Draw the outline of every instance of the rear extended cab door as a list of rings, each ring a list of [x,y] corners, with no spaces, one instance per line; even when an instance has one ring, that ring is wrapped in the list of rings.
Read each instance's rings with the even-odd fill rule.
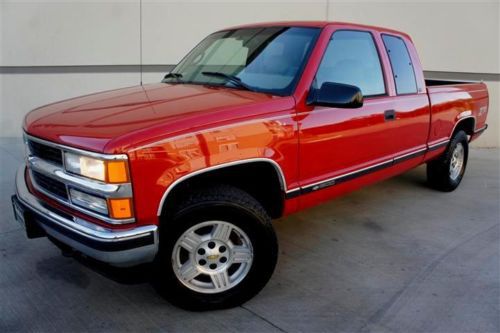
[[[391,89],[390,94],[395,115],[393,133],[394,134],[395,162],[404,163],[403,168],[410,168],[421,163],[426,150],[429,133],[431,112],[422,69],[416,50],[410,38],[403,34],[382,31],[381,36],[385,56],[390,64],[386,69],[391,81]]]

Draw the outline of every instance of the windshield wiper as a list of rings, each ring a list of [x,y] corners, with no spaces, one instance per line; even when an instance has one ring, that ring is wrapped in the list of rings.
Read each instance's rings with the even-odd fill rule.
[[[240,87],[242,87],[250,91],[255,91],[252,87],[243,82],[240,78],[234,75],[230,75],[225,73],[219,72],[205,71],[200,74],[202,74],[208,76],[223,78]]]
[[[176,73],[170,72],[165,75],[163,80],[161,81],[165,83],[165,80],[171,78],[177,79],[175,80],[178,82],[182,82],[181,78],[184,76],[180,73]]]

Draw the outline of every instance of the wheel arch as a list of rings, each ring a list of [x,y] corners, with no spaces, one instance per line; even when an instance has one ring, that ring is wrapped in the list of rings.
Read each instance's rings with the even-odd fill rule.
[[[461,130],[465,130],[464,131],[467,135],[471,136],[474,134],[475,130],[476,120],[474,116],[468,116],[470,117],[465,117],[460,119],[455,125],[453,131],[451,132],[450,139],[451,140],[455,134],[456,133]]]
[[[165,216],[176,202],[169,199],[178,197],[184,188],[191,186],[195,186],[205,183],[223,183],[234,186],[246,191],[262,204],[267,213],[273,218],[278,218],[283,214],[285,195],[287,187],[285,176],[281,167],[276,161],[268,158],[253,158],[243,160],[224,163],[194,171],[179,178],[170,184],[163,194],[158,206],[157,215],[159,217]],[[252,179],[257,179],[265,185],[256,186]],[[242,174],[246,177],[237,177]]]

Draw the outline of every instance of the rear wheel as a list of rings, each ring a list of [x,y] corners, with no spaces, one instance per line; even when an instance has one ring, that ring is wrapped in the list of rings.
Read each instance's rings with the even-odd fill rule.
[[[427,176],[429,185],[438,190],[448,192],[455,190],[460,183],[464,175],[468,158],[468,139],[466,133],[463,131],[458,131],[453,137],[443,155],[437,159],[432,161],[427,164]]]
[[[260,204],[247,193],[234,187],[221,185],[205,189],[199,189],[182,203],[176,213],[162,227],[160,238],[160,250],[155,262],[155,269],[154,283],[158,291],[171,302],[181,307],[193,310],[203,310],[232,307],[247,301],[261,290],[270,278],[276,265],[278,249],[276,237],[269,217]]]

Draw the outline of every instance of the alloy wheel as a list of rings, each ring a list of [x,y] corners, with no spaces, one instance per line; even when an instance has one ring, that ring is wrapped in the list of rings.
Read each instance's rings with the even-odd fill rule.
[[[253,250],[251,242],[245,232],[233,224],[223,221],[207,221],[195,225],[184,232],[177,241],[172,252],[172,264],[174,272],[178,280],[191,290],[202,293],[219,293],[231,289],[241,282],[247,275],[252,265],[253,259]]]

